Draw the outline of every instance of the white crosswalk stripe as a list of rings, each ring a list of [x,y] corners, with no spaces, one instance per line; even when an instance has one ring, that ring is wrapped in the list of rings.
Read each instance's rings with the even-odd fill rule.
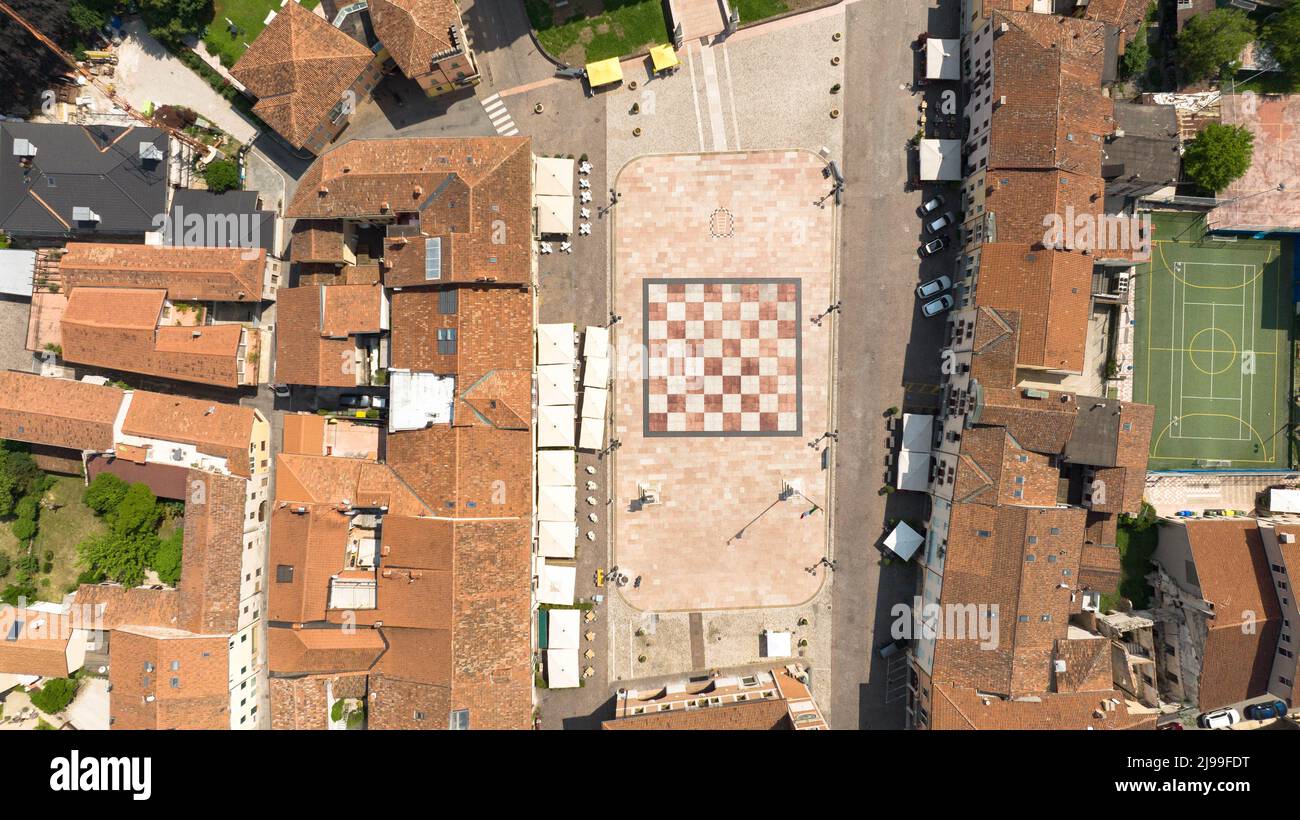
[[[494,129],[502,136],[516,136],[519,131],[508,110],[498,94],[494,94],[481,100],[481,104]]]

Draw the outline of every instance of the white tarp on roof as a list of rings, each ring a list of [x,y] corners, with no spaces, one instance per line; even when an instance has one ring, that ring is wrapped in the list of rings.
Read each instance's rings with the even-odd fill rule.
[[[945,181],[961,179],[961,140],[923,139],[920,143],[920,159],[921,179],[925,181]]]
[[[571,524],[575,521],[576,499],[576,488],[572,486],[566,487],[547,486],[538,488],[537,517],[539,521],[550,521]]]
[[[539,579],[537,593],[537,602],[547,604],[572,606],[574,602],[574,593],[576,581],[576,568],[572,566],[557,566],[541,560],[539,571]]]
[[[575,409],[573,405],[563,405],[561,406],[539,406],[537,410],[537,447],[542,448],[572,448],[574,443]]]
[[[763,657],[772,658],[792,657],[792,633],[787,631],[779,632],[766,631],[763,635],[764,639],[764,648]]]
[[[584,359],[583,387],[607,388],[610,380],[610,360],[605,357],[588,357]]]
[[[900,522],[897,526],[885,539],[885,545],[904,561],[910,560],[924,541],[923,537],[917,533],[906,522]]]
[[[559,323],[555,324],[537,324],[537,365],[553,364],[568,364],[571,368],[576,359],[574,339],[574,325],[570,323]]]
[[[546,651],[546,660],[547,686],[551,689],[575,688],[580,685],[579,670],[579,654],[577,648]]]
[[[576,392],[572,367],[564,364],[542,365],[537,367],[538,400],[540,405],[572,405],[576,403]]]
[[[576,478],[575,453],[571,450],[545,450],[537,452],[537,480],[539,486],[574,486]]]
[[[577,649],[580,645],[580,609],[553,609],[548,611],[548,637],[547,646],[548,650],[571,649]]]
[[[584,390],[581,416],[584,420],[589,419],[598,419],[603,422],[606,417],[608,390],[599,388],[589,387]]]
[[[902,449],[923,452],[930,452],[933,448],[933,427],[934,415],[904,413],[903,418]]]
[[[586,326],[585,331],[583,353],[584,357],[594,357],[607,358],[609,354],[609,328],[598,326]]]
[[[926,42],[926,79],[933,80],[960,80],[960,41],[955,39],[944,39],[928,38]]]
[[[1285,489],[1275,488],[1270,490],[1269,509],[1273,512],[1300,513],[1300,489]]]
[[[27,298],[32,297],[36,255],[34,250],[0,249],[0,293]]]
[[[575,173],[575,160],[563,158],[537,157],[534,161],[534,195],[572,196]]]
[[[583,418],[581,422],[581,427],[579,439],[579,449],[591,451],[603,450],[605,425],[603,419]]]
[[[570,196],[536,196],[535,200],[537,215],[537,229],[540,234],[546,235],[550,234],[567,235],[573,233],[574,205],[574,198]]]
[[[540,521],[538,527],[538,555],[549,558],[562,558],[571,559],[575,557],[576,551],[577,530],[576,523],[572,522]]]
[[[928,491],[930,463],[931,456],[929,452],[921,452],[902,450],[899,454],[897,489],[923,492]]]
[[[403,370],[389,370],[389,397],[390,405],[388,425],[389,432],[423,429],[433,423],[448,423],[452,421],[455,386],[455,377]]]

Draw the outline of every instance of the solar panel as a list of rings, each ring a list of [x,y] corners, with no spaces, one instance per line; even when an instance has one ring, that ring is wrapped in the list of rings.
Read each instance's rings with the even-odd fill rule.
[[[425,266],[426,280],[440,280],[442,269],[441,260],[441,237],[435,237],[426,240],[426,253]]]

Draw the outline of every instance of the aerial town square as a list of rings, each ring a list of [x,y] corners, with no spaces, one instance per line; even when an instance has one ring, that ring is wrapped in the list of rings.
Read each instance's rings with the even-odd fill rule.
[[[1300,571],[1300,254],[1300,0],[2,0],[0,17],[0,730],[269,730],[291,742],[309,731],[488,730],[607,731],[890,730],[945,742],[924,730],[1169,730],[1250,732],[1300,729],[1298,603],[1288,579]]]

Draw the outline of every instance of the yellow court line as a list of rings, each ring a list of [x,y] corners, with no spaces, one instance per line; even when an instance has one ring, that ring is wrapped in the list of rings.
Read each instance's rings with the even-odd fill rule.
[[[1229,290],[1243,288],[1252,283],[1261,277],[1272,260],[1273,248],[1267,250],[1265,261],[1259,266],[1259,270],[1250,280],[1244,281],[1236,285],[1217,286],[1213,285],[1199,285],[1191,283],[1176,273],[1165,257],[1161,245],[1169,240],[1159,241],[1155,241],[1161,261],[1169,275],[1181,282],[1186,286],[1201,289]]]
[[[1262,451],[1267,454],[1267,444],[1251,424],[1238,416],[1230,414],[1208,413],[1196,413],[1182,415],[1179,420],[1198,417],[1211,417],[1222,418],[1237,422],[1246,426],[1254,437],[1258,440]],[[1159,433],[1152,448],[1152,457],[1166,458],[1157,454],[1159,443],[1174,423],[1172,419]],[[1274,459],[1270,457],[1261,462],[1252,460],[1236,459],[1230,460],[1246,463],[1271,463]],[[1179,458],[1176,460],[1198,460],[1194,458]],[[1232,441],[1232,439],[1219,439],[1219,441]],[[1177,457],[1167,457],[1173,460]]]
[[[1153,350],[1164,352],[1204,353],[1226,353],[1226,350],[1215,350],[1199,348],[1198,349],[1178,348],[1154,347]],[[1275,351],[1255,351],[1255,355],[1276,355]]]

